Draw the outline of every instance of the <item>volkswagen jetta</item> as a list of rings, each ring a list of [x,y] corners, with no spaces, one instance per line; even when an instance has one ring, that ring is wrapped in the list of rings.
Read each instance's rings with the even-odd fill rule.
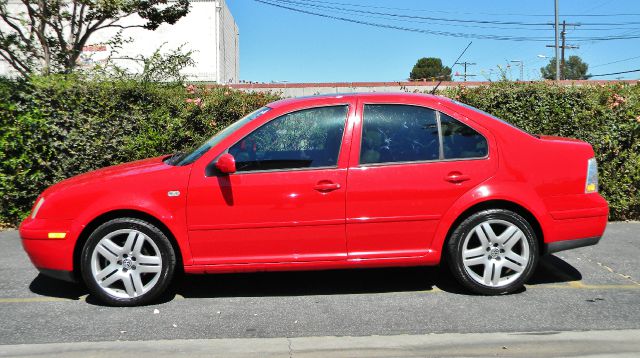
[[[110,305],[136,305],[150,302],[164,292],[178,269],[191,274],[280,270],[312,270],[399,266],[438,265],[445,256],[454,275],[465,288],[479,294],[506,294],[522,287],[534,270],[540,255],[598,243],[607,223],[608,205],[598,192],[597,164],[590,144],[569,138],[531,135],[491,115],[443,97],[413,94],[346,94],[280,100],[263,107],[225,128],[199,147],[187,152],[108,167],[68,179],[43,191],[19,229],[23,245],[34,265],[45,275],[68,280],[82,280],[94,296]]]

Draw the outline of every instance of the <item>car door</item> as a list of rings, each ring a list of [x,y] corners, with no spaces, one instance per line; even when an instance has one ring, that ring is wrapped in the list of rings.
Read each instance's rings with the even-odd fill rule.
[[[433,236],[440,219],[459,197],[491,176],[497,170],[496,153],[486,131],[472,128],[465,118],[456,118],[431,108],[405,104],[366,103],[359,106],[360,119],[354,130],[354,144],[348,173],[347,206],[346,210],[348,251],[349,259],[422,256],[428,253]]]
[[[338,104],[304,109],[284,114],[265,123],[226,149],[235,158],[237,171],[229,175],[223,175],[214,171],[210,173],[192,173],[188,198],[188,224],[190,247],[196,264],[270,263],[324,260],[344,260],[346,256],[345,217],[346,154],[341,164],[340,154],[349,110],[348,104]]]

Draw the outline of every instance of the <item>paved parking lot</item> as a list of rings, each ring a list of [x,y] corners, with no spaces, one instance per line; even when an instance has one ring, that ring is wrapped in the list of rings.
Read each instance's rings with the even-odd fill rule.
[[[355,336],[442,333],[538,332],[640,329],[640,223],[611,223],[600,245],[560,253],[545,258],[534,277],[522,292],[502,297],[484,297],[465,294],[444,269],[432,268],[412,268],[339,271],[242,274],[207,276],[187,276],[177,283],[173,293],[161,303],[145,307],[117,308],[99,306],[80,286],[56,281],[37,274],[22,249],[16,231],[0,231],[0,318],[0,344],[180,339],[333,336]]]

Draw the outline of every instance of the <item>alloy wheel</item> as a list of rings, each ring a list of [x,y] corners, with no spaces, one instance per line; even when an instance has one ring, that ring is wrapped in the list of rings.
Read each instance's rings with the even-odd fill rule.
[[[163,264],[160,250],[154,241],[140,231],[133,229],[121,229],[112,232],[103,237],[94,248],[91,258],[91,274],[102,290],[113,297],[122,298],[134,298],[139,297],[150,291],[158,283],[161,273]]]
[[[462,249],[462,260],[465,271],[474,281],[482,285],[492,287],[504,287],[515,281],[523,274],[530,260],[530,246],[524,232],[517,226],[509,221],[493,219],[482,222],[474,227],[465,238]]]

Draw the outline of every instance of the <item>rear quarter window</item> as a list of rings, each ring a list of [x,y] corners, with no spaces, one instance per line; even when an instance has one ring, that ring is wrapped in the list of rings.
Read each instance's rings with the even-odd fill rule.
[[[487,156],[488,152],[487,140],[479,133],[470,127],[451,117],[445,114],[441,113],[440,118],[442,137],[443,155],[444,159],[457,159],[480,158]]]

